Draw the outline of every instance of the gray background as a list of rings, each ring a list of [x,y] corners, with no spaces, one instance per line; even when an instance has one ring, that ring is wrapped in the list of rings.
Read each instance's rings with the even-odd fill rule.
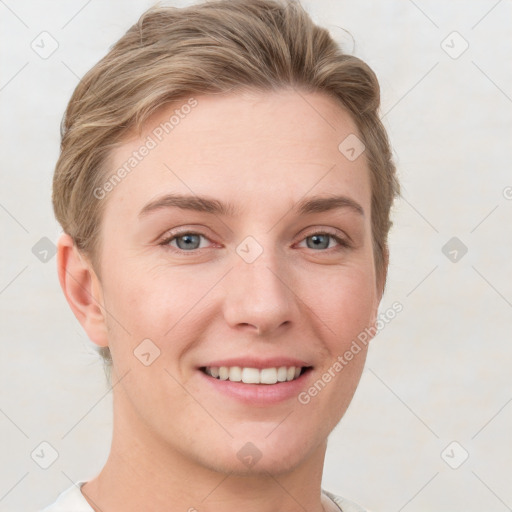
[[[512,69],[511,2],[506,0],[451,1],[439,0],[337,1],[303,1],[316,22],[328,26],[339,42],[372,65],[381,82],[384,120],[395,151],[404,197],[395,204],[390,242],[391,256],[388,286],[380,311],[399,300],[404,310],[373,340],[360,387],[347,413],[330,438],[322,487],[380,512],[449,510],[470,512],[512,510],[511,372],[512,354],[512,175],[511,171]],[[1,444],[0,511],[30,511],[49,503],[75,481],[93,478],[106,460],[111,441],[111,397],[99,359],[61,294],[52,252],[45,253],[45,237],[55,244],[61,230],[53,218],[50,201],[52,172],[59,151],[59,124],[66,104],[79,79],[153,2],[139,1],[0,1],[2,43],[0,47],[1,161],[0,220],[2,227],[0,298],[3,339],[1,347],[0,436]],[[48,470],[40,467],[30,456],[46,440],[59,454]],[[457,258],[442,247],[454,236],[459,240]],[[54,44],[59,44],[54,54],[39,56]],[[357,44],[345,33],[337,27],[348,29]],[[460,243],[468,249],[463,257]]]

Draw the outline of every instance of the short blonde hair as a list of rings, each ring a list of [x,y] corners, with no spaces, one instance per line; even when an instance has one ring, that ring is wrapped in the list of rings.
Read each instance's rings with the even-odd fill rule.
[[[182,99],[192,94],[219,93],[244,89],[262,91],[269,91],[292,87],[308,92],[323,92],[336,99],[352,115],[366,148],[365,155],[370,169],[372,238],[378,287],[384,291],[387,272],[387,237],[391,226],[390,211],[395,196],[400,195],[400,188],[386,131],[379,117],[380,91],[377,79],[370,67],[357,57],[344,53],[325,29],[315,25],[298,0],[217,0],[181,8],[161,6],[149,9],[81,80],[70,99],[61,127],[61,152],[55,170],[53,185],[53,205],[56,217],[65,232],[72,237],[78,249],[88,256],[99,276],[100,230],[105,200],[98,200],[94,191],[103,186],[106,178],[105,162],[110,152],[130,130],[141,129],[143,123],[164,104]],[[99,350],[106,363],[110,352],[107,348]]]

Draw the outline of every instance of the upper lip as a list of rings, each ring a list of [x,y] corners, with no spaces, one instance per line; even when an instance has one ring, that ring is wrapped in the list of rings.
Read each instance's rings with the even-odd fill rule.
[[[307,367],[312,365],[302,360],[288,357],[277,357],[262,359],[251,357],[241,357],[239,358],[232,358],[213,361],[201,366],[201,368],[206,367],[235,367],[263,369],[263,368],[295,367]]]

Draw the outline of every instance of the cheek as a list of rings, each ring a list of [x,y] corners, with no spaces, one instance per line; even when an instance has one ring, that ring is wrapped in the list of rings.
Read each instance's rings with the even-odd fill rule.
[[[151,324],[156,331],[160,324],[172,325],[173,320],[184,308],[189,296],[194,294],[194,289],[180,273],[168,268],[164,269],[151,267],[143,261],[134,260],[118,260],[118,264],[112,266],[104,286],[105,290],[105,301],[109,303],[111,309],[116,312],[129,325],[137,331]]]
[[[167,268],[163,266],[148,268],[124,266],[118,265],[109,275],[104,284],[105,306],[109,313],[110,341],[114,352],[117,344],[122,350],[117,351],[121,357],[121,352],[129,354],[145,339],[151,339],[161,351],[162,359],[176,359],[181,351],[185,349],[188,343],[200,335],[201,322],[207,319],[208,292],[219,279],[218,275],[210,271],[204,276],[185,267]],[[132,351],[125,350],[128,344]]]
[[[325,418],[325,425],[331,430],[337,424],[350,404],[363,370],[367,353],[369,338],[364,339],[361,335],[365,333],[372,322],[375,304],[374,282],[371,278],[371,273],[361,269],[352,269],[348,272],[341,272],[326,285],[317,289],[316,294],[310,297],[310,303],[315,316],[319,318],[326,354],[318,373],[318,379],[306,392],[306,399],[310,401],[307,406],[312,417],[319,416]]]
[[[312,310],[324,326],[331,350],[341,351],[362,331],[371,324],[376,303],[375,284],[371,270],[363,268],[344,268],[335,273],[328,279],[325,279],[320,287],[317,280],[310,283],[307,304]]]

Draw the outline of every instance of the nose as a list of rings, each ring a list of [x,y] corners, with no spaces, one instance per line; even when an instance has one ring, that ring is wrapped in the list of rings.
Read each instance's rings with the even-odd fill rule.
[[[297,313],[296,297],[289,283],[289,268],[284,262],[278,263],[276,259],[263,253],[256,261],[249,263],[242,260],[236,261],[234,268],[228,273],[228,279],[225,283],[224,312],[225,319],[230,327],[260,336],[270,336],[278,331],[291,326]]]

